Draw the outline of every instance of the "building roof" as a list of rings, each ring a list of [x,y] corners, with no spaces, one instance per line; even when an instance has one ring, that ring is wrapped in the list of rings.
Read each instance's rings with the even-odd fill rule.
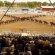
[[[51,6],[41,6],[41,9],[45,11],[54,10],[55,10],[55,7]]]
[[[55,8],[52,6],[41,6],[41,8]]]

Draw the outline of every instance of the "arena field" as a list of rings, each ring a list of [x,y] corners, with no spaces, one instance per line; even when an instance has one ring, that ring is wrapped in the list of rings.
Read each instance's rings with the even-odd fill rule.
[[[40,33],[51,33],[55,32],[55,26],[47,25],[48,24],[43,24],[36,22],[36,23],[32,21],[28,20],[24,20],[26,21],[20,21],[12,23],[0,25],[0,31],[12,31],[16,32],[24,30],[22,31],[29,31],[34,32],[37,33],[35,32]],[[55,21],[55,17],[53,16],[40,16],[42,17],[37,17],[32,19],[36,19],[49,22],[53,21],[54,22]],[[26,17],[35,16],[32,14],[12,14],[13,16],[20,17]],[[13,19],[14,18],[4,17],[3,20],[4,21]],[[4,15],[0,14],[0,18]],[[9,15],[11,15],[10,13]]]

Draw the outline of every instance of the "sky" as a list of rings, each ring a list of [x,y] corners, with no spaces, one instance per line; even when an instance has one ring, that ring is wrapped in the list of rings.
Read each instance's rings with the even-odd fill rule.
[[[15,0],[15,2],[24,2],[33,1],[44,2],[49,2],[49,0]],[[8,1],[12,2],[14,0],[0,0],[1,1]],[[50,0],[53,2],[55,2],[55,0]]]

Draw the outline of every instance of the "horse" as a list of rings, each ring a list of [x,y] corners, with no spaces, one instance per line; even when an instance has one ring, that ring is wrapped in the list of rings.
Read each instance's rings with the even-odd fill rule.
[[[54,25],[55,27],[55,23],[54,22],[50,22],[51,26],[53,26]]]
[[[5,24],[8,24],[9,22],[9,20],[4,21]]]
[[[24,21],[26,19],[23,17],[19,19],[22,21]]]
[[[4,21],[0,21],[0,25],[5,23],[4,22]]]
[[[30,18],[31,17],[26,17],[26,20],[29,20]]]
[[[40,20],[37,21],[40,23],[42,23],[42,21]]]
[[[48,22],[46,21],[42,21],[45,23],[43,24],[48,24]]]
[[[31,18],[31,21],[33,21],[35,20]]]
[[[38,22],[37,18],[36,20],[35,18],[35,22]]]

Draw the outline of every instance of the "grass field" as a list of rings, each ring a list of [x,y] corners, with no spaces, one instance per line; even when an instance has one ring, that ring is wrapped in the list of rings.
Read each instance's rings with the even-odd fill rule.
[[[41,33],[50,33],[55,32],[55,26],[46,25],[38,23],[32,22],[33,21],[29,21],[25,20],[27,21],[19,21],[14,23],[6,24],[7,25],[3,24],[5,25],[0,25],[0,31],[15,31],[13,32],[21,31],[21,30],[34,32]],[[41,16],[43,17],[38,17],[35,19],[39,19],[43,21],[44,20],[48,21],[48,22],[52,21],[55,22],[55,17],[53,16],[44,16],[46,17]],[[26,16],[24,17],[33,16],[31,13],[31,15],[29,14],[30,15],[26,14],[13,14],[13,16],[22,17]],[[13,18],[4,17],[3,20],[8,20],[13,19]],[[2,17],[2,14],[0,14],[0,17]]]

